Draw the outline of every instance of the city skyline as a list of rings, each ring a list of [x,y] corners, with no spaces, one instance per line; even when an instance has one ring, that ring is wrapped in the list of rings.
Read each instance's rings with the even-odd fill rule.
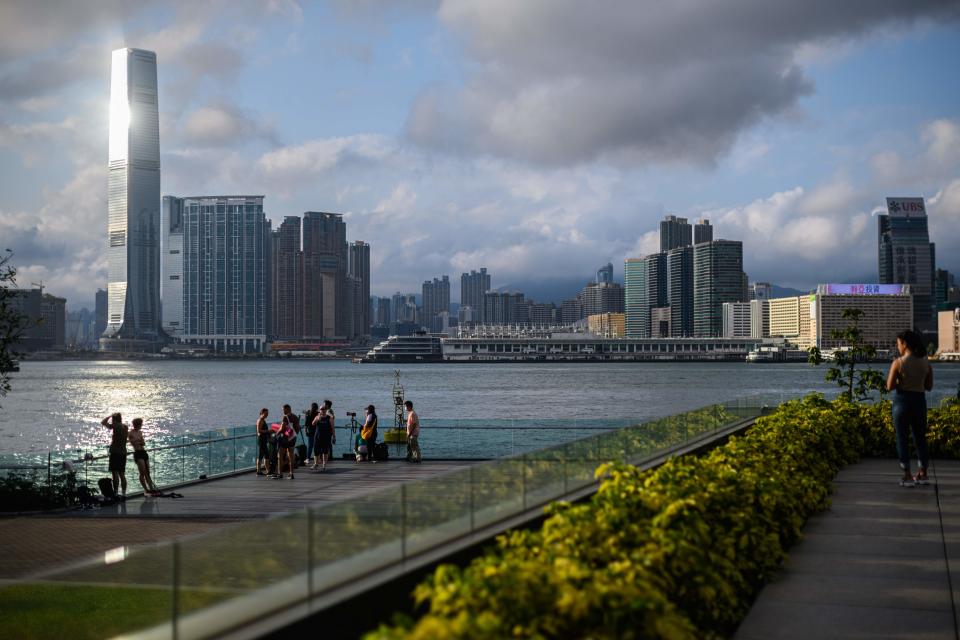
[[[669,28],[627,4],[600,16],[593,36],[561,39],[582,18],[576,6],[500,8],[509,25],[472,19],[470,2],[394,10],[288,3],[213,9],[144,7],[110,15],[106,8],[43,10],[15,1],[2,8],[5,43],[0,53],[0,153],[5,197],[0,202],[0,235],[15,251],[22,282],[43,282],[73,309],[92,308],[95,289],[107,286],[107,262],[103,254],[110,50],[124,46],[157,50],[159,64],[162,194],[261,193],[275,229],[285,217],[313,210],[342,212],[354,238],[371,243],[371,295],[386,296],[441,273],[455,275],[486,265],[500,286],[535,278],[586,281],[599,265],[611,261],[621,282],[623,259],[656,252],[656,223],[666,215],[712,221],[714,238],[738,238],[744,242],[744,269],[751,277],[806,290],[825,280],[876,281],[875,218],[887,196],[925,197],[939,268],[960,272],[960,89],[943,81],[960,52],[955,7],[945,2],[852,6],[844,16],[802,5],[812,18],[791,24],[791,7],[753,6],[745,26],[705,4],[676,9]],[[697,33],[709,17],[713,37],[679,56],[699,76],[685,77],[647,45]],[[706,125],[684,109],[654,128],[658,91],[635,93],[644,87],[670,87],[693,103],[713,105]],[[730,103],[712,101],[723,64],[742,73],[747,86],[728,86],[722,94]],[[516,39],[520,29],[548,18],[551,26],[529,44]],[[498,125],[494,116],[511,111],[518,117]],[[736,56],[745,46],[752,52],[749,64]],[[776,26],[776,36],[758,36],[765,26]]]

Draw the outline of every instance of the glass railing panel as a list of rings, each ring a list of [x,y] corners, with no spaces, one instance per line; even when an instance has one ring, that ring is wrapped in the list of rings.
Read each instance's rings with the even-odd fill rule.
[[[472,467],[469,471],[472,489],[473,521],[476,528],[483,527],[513,515],[524,509],[522,462],[515,458],[492,461]]]
[[[402,484],[402,517],[405,555],[420,553],[448,541],[469,533],[476,524],[471,519],[471,488],[469,471],[465,469],[455,473]]]

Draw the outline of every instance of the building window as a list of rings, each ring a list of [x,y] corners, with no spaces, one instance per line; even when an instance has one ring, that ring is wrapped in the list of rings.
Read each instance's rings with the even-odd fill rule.
[[[180,250],[170,250],[169,253],[172,255],[181,253],[180,252]]]
[[[168,278],[171,280],[179,280],[181,276],[177,275],[172,275]]]

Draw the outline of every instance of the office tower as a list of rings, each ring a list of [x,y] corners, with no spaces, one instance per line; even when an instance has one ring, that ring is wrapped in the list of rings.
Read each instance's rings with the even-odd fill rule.
[[[750,321],[751,325],[750,332],[750,337],[756,339],[765,338],[770,336],[769,299],[754,299],[749,302],[750,306]]]
[[[108,312],[108,300],[107,291],[103,289],[97,289],[95,296],[95,318],[94,335],[97,342],[106,329]],[[94,347],[99,349],[99,343]]]
[[[722,335],[723,326],[722,317],[722,306],[724,302],[744,302],[744,278],[742,252],[742,245],[740,241],[718,240],[693,246],[694,296],[694,337],[718,337]]]
[[[748,291],[749,300],[770,300],[773,296],[772,284],[765,282],[756,282],[749,285]]]
[[[588,283],[580,293],[583,307],[582,317],[599,314],[610,313],[624,313],[624,290],[620,283],[608,282],[602,283]]]
[[[170,338],[179,339],[183,332],[183,199],[172,196],[163,196],[161,209],[160,256],[160,275],[161,320],[163,329]]]
[[[109,350],[152,351],[157,349],[163,336],[160,324],[159,270],[160,183],[159,123],[157,97],[157,66],[155,53],[138,49],[119,49],[112,52],[108,181],[108,318],[102,347]]]
[[[553,303],[531,303],[529,315],[531,325],[553,325],[557,323],[557,309]]]
[[[612,263],[608,263],[597,270],[596,284],[602,284],[606,283],[608,284],[613,283],[613,267]]]
[[[582,317],[582,303],[579,297],[565,300],[561,303],[560,309],[558,310],[560,323],[566,326],[572,325],[578,322]]]
[[[303,336],[310,339],[351,338],[348,332],[348,320],[354,312],[353,305],[347,306],[346,280],[348,263],[348,246],[346,240],[346,226],[340,214],[310,211],[304,213],[302,225],[303,293]]]
[[[271,267],[270,272],[270,328],[273,337],[281,339],[301,339],[303,335],[303,256],[300,248],[301,220],[296,216],[286,216],[278,228],[271,233],[270,256]]]
[[[418,319],[416,296],[414,293],[403,294],[397,291],[392,298],[392,306],[393,324],[410,323],[416,323]]]
[[[359,289],[355,298],[353,326],[355,337],[361,338],[369,335],[372,322],[372,315],[370,309],[370,245],[364,241],[358,240],[349,245],[348,262],[348,274],[357,279]]]
[[[491,277],[487,272],[487,268],[481,268],[479,272],[473,270],[468,274],[464,272],[461,276],[461,306],[470,306],[482,315],[483,302],[485,293],[491,289]]]
[[[693,329],[694,306],[693,297],[693,248],[688,246],[670,250],[666,255],[666,303],[670,309],[670,337],[693,337]]]
[[[694,226],[694,244],[699,244],[705,242],[711,242],[713,239],[713,229],[708,219],[704,218],[700,218]]]
[[[751,302],[724,302],[722,305],[722,337],[727,338],[742,338],[751,336]]]
[[[460,306],[458,312],[458,325],[462,327],[479,323],[480,319],[477,314],[476,310],[468,305],[466,306]]]
[[[923,198],[886,198],[888,214],[878,216],[878,245],[879,279],[881,284],[910,284],[913,295],[914,328],[919,331],[935,331],[934,313],[935,245],[929,241],[928,222]]]
[[[376,324],[382,326],[390,326],[392,319],[391,309],[392,303],[391,298],[387,297],[377,297],[377,307]]]
[[[422,319],[423,325],[431,331],[441,331],[435,321],[438,314],[442,312],[449,312],[450,302],[450,283],[448,275],[444,275],[440,278],[435,278],[431,281],[425,281],[422,285],[422,302],[423,314]]]
[[[652,309],[667,306],[666,253],[657,253],[640,258],[626,259],[625,264],[625,329],[627,337],[649,338],[652,334]]]
[[[665,252],[678,247],[687,246],[692,244],[692,228],[687,219],[678,217],[671,215],[667,215],[660,223],[660,242],[661,252]]]
[[[523,293],[517,292],[509,293],[503,292],[489,291],[484,294],[483,313],[483,323],[489,325],[525,324],[529,322],[529,310],[526,306]]]
[[[810,303],[813,296],[805,295],[782,298],[773,298],[765,302],[767,313],[768,335],[763,337],[783,337],[803,349],[813,346],[811,339],[811,316]]]
[[[946,270],[942,269],[936,269],[935,273],[934,292],[935,303],[939,311],[942,304],[948,303],[949,292],[955,285],[955,280],[953,274]]]
[[[164,308],[175,307],[175,295],[180,294],[180,322],[177,337],[182,342],[206,346],[217,352],[255,353],[264,351],[268,334],[268,300],[270,225],[263,212],[263,196],[231,196],[165,197],[164,202],[165,216],[168,211],[171,217],[165,221],[165,229],[180,228],[178,243],[182,253],[164,253],[164,273],[180,286],[165,287]],[[178,211],[180,216],[180,225],[173,225]],[[167,247],[175,246],[172,239]],[[178,265],[181,273],[174,273]]]

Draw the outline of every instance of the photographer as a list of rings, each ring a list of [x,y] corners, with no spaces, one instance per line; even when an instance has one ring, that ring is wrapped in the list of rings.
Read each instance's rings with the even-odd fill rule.
[[[121,413],[117,412],[104,418],[101,422],[102,426],[112,429],[111,443],[109,447],[109,470],[112,476],[112,482],[114,491],[121,499],[125,499],[127,484],[125,473],[127,450],[126,445],[128,437],[128,427],[122,421]]]

